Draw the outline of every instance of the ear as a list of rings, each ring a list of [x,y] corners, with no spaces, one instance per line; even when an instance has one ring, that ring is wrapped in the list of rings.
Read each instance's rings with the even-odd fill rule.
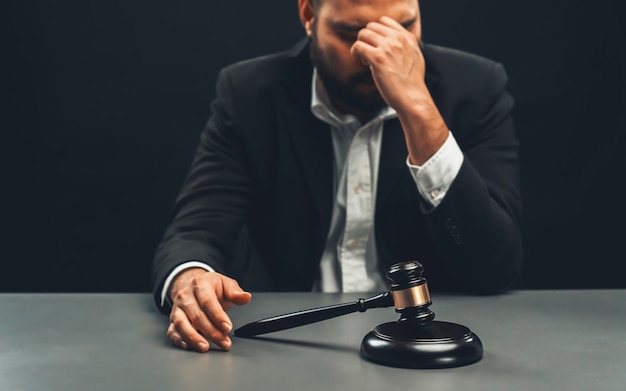
[[[310,0],[298,0],[299,16],[302,24],[308,37],[314,33],[312,29],[314,17],[314,13],[312,5],[310,4]]]

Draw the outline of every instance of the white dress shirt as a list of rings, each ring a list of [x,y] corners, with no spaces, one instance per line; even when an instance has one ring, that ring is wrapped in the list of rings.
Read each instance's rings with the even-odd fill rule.
[[[387,290],[388,283],[379,272],[374,227],[375,206],[380,150],[384,133],[384,121],[398,116],[392,107],[385,107],[369,122],[362,126],[355,116],[336,112],[331,106],[323,85],[318,82],[316,69],[314,71],[312,81],[311,111],[316,117],[330,126],[334,155],[334,198],[330,229],[320,265],[320,279],[315,285],[314,290],[326,292],[371,292]],[[406,156],[407,167],[415,181],[419,194],[434,208],[440,203],[458,173],[464,158],[461,150],[450,132],[444,144],[430,159],[421,166],[412,165]],[[165,282],[161,294],[162,306],[174,276],[187,268],[200,267],[208,271],[215,271],[203,262],[191,261],[180,265],[171,272]]]
[[[369,122],[362,125],[355,116],[348,114],[340,114],[333,109],[323,85],[318,79],[315,70],[312,83],[311,111],[316,117],[330,126],[334,153],[334,198],[330,229],[320,265],[321,273],[315,289],[324,292],[367,292],[387,290],[389,282],[379,273],[374,224],[380,150],[384,133],[384,121],[398,116],[392,107],[385,107]],[[459,170],[464,156],[450,132],[449,136],[439,151],[422,166],[411,165],[406,157],[407,169],[411,172],[419,192],[434,208],[440,203]]]

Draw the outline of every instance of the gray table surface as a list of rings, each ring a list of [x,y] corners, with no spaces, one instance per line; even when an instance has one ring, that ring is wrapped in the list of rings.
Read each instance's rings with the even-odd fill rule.
[[[582,291],[519,291],[492,297],[434,295],[432,308],[438,319],[462,324],[473,330],[482,340],[485,350],[484,359],[472,365],[447,369],[405,369],[382,366],[367,361],[358,356],[361,338],[376,325],[398,319],[392,308],[371,310],[250,339],[233,338],[233,347],[228,353],[217,350],[202,354],[172,348],[164,337],[168,319],[157,312],[148,294],[0,294],[0,391],[146,390],[404,390],[422,388],[430,391],[445,390],[626,390],[626,290],[586,290]],[[370,295],[291,293],[287,294],[255,293],[251,303],[230,312],[236,327],[261,318],[309,308],[347,302]]]

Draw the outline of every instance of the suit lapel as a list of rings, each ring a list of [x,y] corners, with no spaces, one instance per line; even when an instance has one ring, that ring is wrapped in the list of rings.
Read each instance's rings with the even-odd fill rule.
[[[407,173],[406,163],[407,151],[403,130],[398,119],[394,118],[385,122],[383,130],[382,144],[381,147],[377,191],[377,205],[386,202],[392,191],[395,184],[403,174]]]
[[[320,217],[321,240],[325,240],[329,228],[332,204],[333,183],[332,152],[332,143],[329,126],[315,118],[310,111],[309,107],[300,105],[285,108],[284,115],[288,135],[300,169],[304,177],[316,206]]]
[[[299,64],[293,68],[296,72],[285,74],[281,85],[277,86],[279,92],[282,96],[279,122],[283,124],[300,171],[317,208],[319,215],[319,225],[321,245],[325,242],[330,224],[333,192],[333,160],[332,141],[329,126],[313,116],[310,110],[312,71],[308,53],[308,40],[303,40],[293,50],[294,60]]]

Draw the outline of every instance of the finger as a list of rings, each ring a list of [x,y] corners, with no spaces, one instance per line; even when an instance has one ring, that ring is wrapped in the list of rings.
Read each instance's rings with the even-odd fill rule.
[[[168,326],[167,336],[170,341],[173,345],[182,349],[187,350],[189,347],[188,343],[183,339],[181,335],[177,332],[173,323],[170,323],[169,328]]]
[[[174,342],[173,338],[176,334],[180,335],[181,339],[187,343],[190,349],[202,352],[209,350],[210,346],[208,340],[202,335],[204,334],[211,339],[211,336],[218,336],[217,340],[223,339],[223,337],[219,331],[213,326],[210,327],[208,331],[201,333],[192,325],[185,312],[181,308],[177,307],[172,310],[172,313],[170,319],[174,329],[171,340]]]
[[[201,300],[208,300],[217,301],[216,297],[211,291],[196,287],[190,292],[180,292],[176,299],[175,304],[183,313],[195,331],[222,347],[224,341],[229,340],[227,333],[223,332],[219,326],[211,320],[208,314],[201,304]],[[171,314],[176,314],[173,310]]]
[[[225,311],[222,304],[218,299],[214,291],[210,289],[197,288],[196,297],[198,298],[198,302],[202,310],[210,322],[212,327],[216,328],[222,336],[222,339],[215,335],[215,339],[211,338],[213,340],[217,343],[218,340],[230,341],[227,335],[232,329],[232,323]]]
[[[405,27],[403,26],[395,20],[387,16],[382,16],[379,20],[381,26],[387,27],[394,30],[399,31],[406,31]]]
[[[376,49],[372,46],[364,42],[358,40],[351,46],[351,54],[358,58],[365,65],[370,66],[380,60],[379,55]]]
[[[380,33],[389,36],[395,33],[397,37],[406,43],[417,43],[421,38],[421,24],[417,19],[410,24],[403,26],[394,19],[383,16],[378,23],[372,21],[372,29]],[[384,28],[388,29],[386,33],[382,33]]]
[[[373,47],[380,47],[384,42],[386,36],[368,28],[365,28],[360,30],[357,36],[357,41],[363,42]]]
[[[398,32],[397,28],[384,24],[380,22],[369,22],[364,29],[363,29],[358,32],[365,31],[370,31],[384,37],[391,35]],[[403,32],[405,28],[399,25]]]

